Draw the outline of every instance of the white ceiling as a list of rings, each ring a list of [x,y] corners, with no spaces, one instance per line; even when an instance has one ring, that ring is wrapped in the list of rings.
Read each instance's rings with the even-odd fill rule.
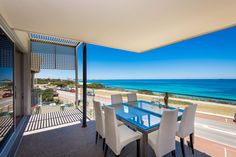
[[[142,52],[197,36],[236,25],[236,0],[0,0],[0,13],[14,30],[21,30],[52,35],[82,41],[99,45],[137,52]]]

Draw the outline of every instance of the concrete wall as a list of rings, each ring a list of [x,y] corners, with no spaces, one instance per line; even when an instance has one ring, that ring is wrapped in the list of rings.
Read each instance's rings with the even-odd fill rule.
[[[14,74],[15,94],[15,113],[16,117],[20,117],[24,114],[23,109],[23,78],[23,54],[20,52],[16,50],[15,52],[15,56],[14,61],[15,61]]]
[[[30,53],[25,53],[23,57],[23,83],[24,81],[23,86],[24,93],[23,95],[24,99],[23,104],[24,102],[24,115],[30,115],[31,113],[31,76],[32,78],[31,73],[31,60]]]
[[[15,63],[14,75],[15,91],[15,112],[16,116],[30,115],[31,113],[31,80],[30,61],[30,53],[22,53],[16,49],[15,52],[15,59],[14,57]]]

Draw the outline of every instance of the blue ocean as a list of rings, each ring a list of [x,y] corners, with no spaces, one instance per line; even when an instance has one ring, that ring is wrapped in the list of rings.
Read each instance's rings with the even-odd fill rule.
[[[177,94],[191,96],[199,96],[207,98],[208,97],[210,98],[223,99],[231,101],[236,101],[236,79],[144,79],[140,80],[130,79],[128,80],[89,80],[88,82],[92,83],[93,82],[101,83],[107,87],[120,88],[122,88],[130,90],[150,90],[157,93],[167,92]]]

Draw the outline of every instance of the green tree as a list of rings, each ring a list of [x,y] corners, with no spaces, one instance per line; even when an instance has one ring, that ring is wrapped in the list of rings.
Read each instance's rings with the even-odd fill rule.
[[[89,87],[87,88],[91,88],[98,89],[105,88],[105,86],[103,84],[99,83],[93,83],[86,85]]]
[[[47,89],[43,91],[42,92],[42,101],[45,102],[50,102],[54,101],[53,94],[54,96],[54,92],[53,89]]]

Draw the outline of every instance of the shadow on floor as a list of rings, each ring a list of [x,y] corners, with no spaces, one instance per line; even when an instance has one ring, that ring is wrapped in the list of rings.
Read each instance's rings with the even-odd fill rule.
[[[45,128],[49,128],[54,126],[58,126],[61,125],[78,121],[82,120],[82,113],[80,110],[76,109],[71,109],[73,110],[68,110],[57,112],[53,112],[41,114],[31,115],[29,119],[29,121],[25,130],[27,132],[41,129]]]
[[[29,135],[23,137],[22,142],[19,148],[16,156],[19,157],[103,157],[102,142],[100,139],[97,145],[95,143],[95,122],[91,120],[86,128],[82,128],[80,124],[70,126],[48,131],[38,133]],[[122,150],[121,157],[136,157],[136,144],[134,141]],[[203,153],[196,150],[195,151],[194,157],[208,157],[209,155]],[[180,143],[176,141],[177,147],[176,153],[177,157],[181,157],[182,155],[180,149]],[[193,156],[190,150],[186,145],[185,150],[186,156]],[[151,148],[149,148],[149,157],[154,157],[155,155]],[[108,152],[107,157],[114,157],[114,155],[109,149]],[[165,156],[167,157],[171,157],[171,153]]]

